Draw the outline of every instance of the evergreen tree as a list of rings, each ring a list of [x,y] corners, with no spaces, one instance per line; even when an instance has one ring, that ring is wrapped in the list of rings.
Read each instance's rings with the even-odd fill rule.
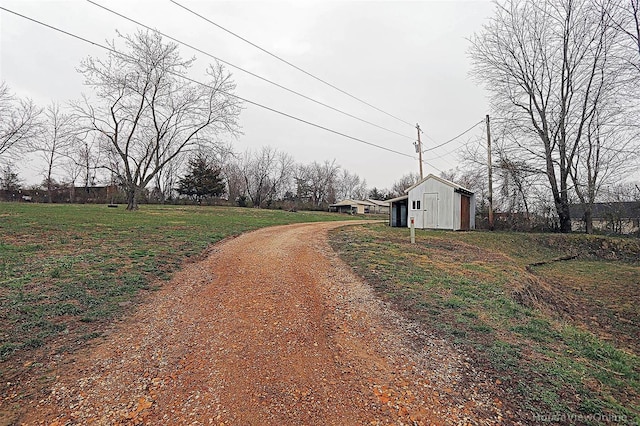
[[[217,197],[225,194],[225,184],[219,169],[211,165],[206,156],[200,154],[190,160],[188,172],[183,178],[179,180],[177,190],[179,194],[193,198],[199,205],[205,197]]]
[[[21,180],[18,175],[10,164],[6,164],[0,172],[0,189],[9,192],[18,192],[21,187]]]
[[[386,193],[385,195],[384,190],[379,190],[379,189],[375,187],[369,191],[368,197],[369,199],[378,200],[384,200],[386,197]]]

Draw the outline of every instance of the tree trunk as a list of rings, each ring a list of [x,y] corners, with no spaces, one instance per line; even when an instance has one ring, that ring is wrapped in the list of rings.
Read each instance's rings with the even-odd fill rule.
[[[563,200],[556,200],[556,207],[558,215],[560,226],[560,233],[569,233],[572,231],[570,214],[568,202],[564,202]]]
[[[137,186],[133,185],[126,188],[127,207],[126,210],[129,211],[134,211],[138,209],[137,198],[138,190]]]
[[[587,205],[585,209],[584,215],[585,227],[585,231],[588,235],[593,233],[593,219],[592,215],[591,206]]]
[[[52,161],[50,161],[48,167],[46,182],[47,182],[47,194],[48,202],[50,205],[53,201],[52,186]]]

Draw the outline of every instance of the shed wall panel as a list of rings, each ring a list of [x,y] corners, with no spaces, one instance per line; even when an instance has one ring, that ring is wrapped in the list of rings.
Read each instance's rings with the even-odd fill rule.
[[[451,209],[452,209],[452,229],[457,230],[461,229],[461,194],[453,192],[453,200]]]
[[[454,225],[454,217],[453,213],[455,194],[453,188],[436,180],[431,179],[423,182],[409,192],[409,217],[415,217],[415,228],[426,229],[453,229]],[[437,194],[437,214],[433,215],[429,213],[424,212],[433,207],[431,202],[425,203],[425,194]],[[425,218],[432,218],[437,216],[437,222],[428,224]],[[418,208],[418,202],[420,202],[420,208]]]
[[[410,190],[408,194],[408,218],[414,217],[415,227],[421,229],[441,229],[460,230],[462,225],[461,214],[461,193],[455,192],[455,188],[436,179],[427,179]],[[475,230],[475,195],[470,196],[469,227]],[[437,215],[429,211],[437,204]],[[433,201],[437,197],[437,203]],[[406,226],[410,226],[409,222]]]

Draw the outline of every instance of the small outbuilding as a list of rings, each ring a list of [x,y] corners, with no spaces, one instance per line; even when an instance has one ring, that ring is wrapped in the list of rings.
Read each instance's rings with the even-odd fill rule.
[[[412,217],[415,228],[422,229],[465,230],[475,229],[475,196],[473,192],[457,184],[431,174],[430,174],[406,190],[407,195],[388,200],[391,206],[389,224],[396,227],[410,227]]]
[[[640,233],[640,202],[611,202],[607,203],[594,203],[591,207],[592,225],[594,230],[624,234]],[[572,219],[572,231],[585,231],[586,226],[585,217],[586,206],[583,204],[570,205],[570,216]]]
[[[370,213],[383,214],[389,214],[389,202],[385,201],[370,199],[365,200],[373,205],[371,209],[370,208]]]
[[[346,199],[334,204],[332,204],[328,207],[330,212],[346,213],[351,214],[365,214],[374,213],[376,205],[369,201],[361,200],[356,200]]]

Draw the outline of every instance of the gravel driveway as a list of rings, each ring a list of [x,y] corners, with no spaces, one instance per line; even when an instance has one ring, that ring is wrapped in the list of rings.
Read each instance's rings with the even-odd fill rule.
[[[22,421],[28,424],[148,424],[283,425],[448,424],[501,424],[501,402],[493,398],[483,378],[471,371],[467,359],[445,342],[428,335],[377,300],[371,291],[332,251],[326,241],[327,230],[347,224],[334,222],[290,225],[259,230],[220,243],[200,262],[188,264],[122,324],[117,324],[106,339],[77,354],[64,373],[56,379],[51,394],[32,408]]]

